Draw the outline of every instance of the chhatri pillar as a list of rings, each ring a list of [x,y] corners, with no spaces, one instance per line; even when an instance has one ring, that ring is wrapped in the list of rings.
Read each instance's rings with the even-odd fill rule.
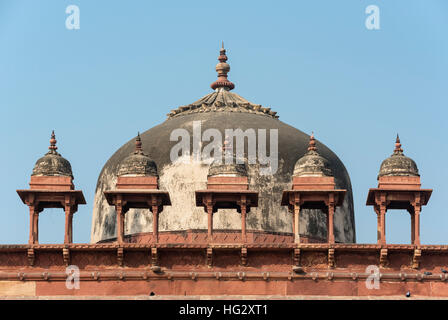
[[[62,208],[65,212],[65,221],[64,244],[72,243],[73,239],[73,229],[72,225],[73,215],[77,210],[79,204],[86,204],[82,191],[74,189],[72,169],[69,161],[62,157],[57,151],[55,135],[53,130],[51,135],[49,151],[41,158],[36,162],[31,176],[30,189],[21,190],[17,190],[22,202],[28,205],[30,214],[30,225],[29,244],[37,244],[39,231],[38,225],[39,215],[45,208]]]
[[[158,240],[159,229],[158,225],[159,215],[163,210],[163,206],[167,205],[171,205],[169,193],[158,189],[158,178],[157,167],[154,161],[143,153],[142,145],[139,133],[135,142],[135,149],[133,153],[123,160],[119,167],[117,181],[115,190],[104,191],[104,194],[109,204],[115,206],[117,218],[116,224],[117,226],[117,242],[121,244],[124,242],[125,215],[130,208],[149,209],[153,215],[153,224],[152,241],[157,244]]]
[[[195,192],[196,202],[196,206],[202,206],[208,217],[208,240],[213,242],[213,214],[219,209],[236,209],[241,215],[241,235],[243,243],[247,241],[246,226],[246,216],[251,207],[258,207],[258,192],[249,190],[249,186],[248,177],[245,159],[237,159],[231,148],[227,139],[224,143],[223,150],[225,158],[223,161],[216,160],[210,165],[207,181],[207,190],[199,190]]]
[[[366,204],[373,206],[377,216],[377,236],[378,244],[386,244],[386,228],[385,215],[388,209],[403,209],[409,211],[411,218],[411,243],[415,245],[420,245],[420,215],[422,206],[426,205],[432,193],[432,189],[421,189],[420,177],[416,163],[411,158],[404,156],[399,137],[397,134],[394,153],[382,162],[378,178],[378,187],[370,189],[368,195]]]
[[[313,133],[311,136],[307,153],[296,162],[292,179],[292,190],[284,190],[281,205],[288,206],[289,211],[293,213],[293,231],[296,244],[301,242],[300,235],[300,215],[301,209],[320,209],[327,214],[327,242],[331,244],[335,243],[334,232],[334,214],[337,207],[342,205],[346,191],[345,189],[336,189],[333,173],[329,166],[328,161],[317,152],[316,144]]]

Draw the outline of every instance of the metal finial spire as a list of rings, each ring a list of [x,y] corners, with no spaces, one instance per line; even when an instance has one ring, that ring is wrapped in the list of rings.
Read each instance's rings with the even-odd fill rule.
[[[400,140],[398,133],[397,134],[395,146],[394,153],[401,153],[403,152],[403,148],[402,150]]]
[[[135,149],[134,153],[137,154],[143,154],[141,138],[140,139],[140,134],[138,131],[138,134],[136,138],[135,145]]]
[[[230,70],[230,65],[226,62],[227,60],[226,51],[224,48],[224,44],[222,40],[222,47],[220,50],[220,54],[218,58],[219,62],[216,66],[216,70],[218,74],[218,77],[217,81],[216,81],[211,84],[211,89],[215,90],[219,88],[224,88],[228,90],[232,90],[235,86],[232,82],[228,81],[227,74]]]
[[[51,151],[55,151],[59,148],[56,145],[57,141],[55,137],[54,130],[52,130],[52,132],[50,142],[49,150]]]
[[[225,150],[229,150],[231,149],[229,136],[226,136],[224,141],[223,143],[222,150],[224,154],[227,151]]]
[[[315,151],[317,150],[316,146],[315,137],[314,139],[314,134],[312,131],[312,136],[311,134],[309,144],[308,151]]]

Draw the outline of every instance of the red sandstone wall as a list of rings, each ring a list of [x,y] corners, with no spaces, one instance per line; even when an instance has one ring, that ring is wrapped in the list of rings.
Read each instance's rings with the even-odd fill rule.
[[[380,264],[380,247],[375,245],[335,245],[334,267],[329,266],[328,244],[301,245],[299,263],[303,268],[304,273],[293,273],[292,268],[296,261],[293,254],[294,246],[252,246],[247,249],[247,257],[242,256],[241,246],[215,247],[211,256],[207,257],[207,246],[185,247],[168,246],[158,248],[157,265],[161,267],[162,273],[151,272],[152,259],[150,246],[128,244],[124,248],[123,263],[121,267],[117,246],[113,244],[98,245],[69,245],[70,260],[65,259],[62,253],[63,245],[43,245],[34,247],[34,265],[30,265],[27,246],[0,246],[0,296],[120,296],[147,295],[151,292],[162,296],[181,295],[224,296],[228,295],[293,296],[362,296],[396,296],[403,297],[408,290],[415,297],[448,297],[448,274],[442,273],[441,268],[448,269],[448,246],[423,246],[419,268],[412,268],[415,247],[409,246],[389,246],[384,267],[378,267],[382,275],[379,289],[368,289],[366,285],[367,266]],[[66,289],[66,263],[78,266],[80,270],[80,289]],[[429,271],[433,274],[423,274]]]

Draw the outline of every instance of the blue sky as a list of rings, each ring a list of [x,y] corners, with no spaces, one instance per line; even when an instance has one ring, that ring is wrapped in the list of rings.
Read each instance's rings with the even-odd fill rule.
[[[307,133],[315,132],[316,137],[338,154],[350,174],[354,195],[357,243],[372,243],[376,242],[376,217],[371,207],[364,206],[368,189],[377,185],[376,178],[381,161],[392,154],[396,132],[400,133],[404,153],[416,161],[422,177],[422,187],[435,189],[421,216],[421,239],[424,244],[448,244],[448,214],[445,203],[448,193],[448,155],[446,126],[448,93],[448,1],[419,1],[362,1],[167,1],[38,1],[0,0],[0,132],[3,146],[0,159],[0,243],[28,243],[29,211],[14,190],[27,188],[34,162],[47,151],[51,130],[55,129],[60,153],[72,163],[77,189],[82,189],[88,204],[80,207],[74,218],[74,242],[89,242],[93,199],[97,178],[104,163],[119,147],[134,136],[164,121],[170,109],[193,102],[210,92],[209,84],[217,78],[214,69],[221,41],[225,42],[231,68],[228,78],[236,84],[235,92],[252,102],[272,107],[283,121]],[[40,243],[63,243],[64,217],[62,210],[51,209],[40,215]],[[387,242],[392,243],[410,243],[410,217],[402,211],[390,211],[386,217]],[[80,30],[68,30],[65,25],[67,6],[72,4],[80,7]],[[367,30],[365,8],[372,4],[380,8],[380,30]]]

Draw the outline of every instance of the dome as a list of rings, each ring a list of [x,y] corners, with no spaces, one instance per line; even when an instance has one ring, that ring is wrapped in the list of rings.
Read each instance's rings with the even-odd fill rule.
[[[227,144],[228,146],[228,140],[225,140],[223,150],[223,159],[220,161],[213,161],[210,166],[208,176],[218,176],[222,175],[229,176],[248,176],[247,172],[246,161],[243,163],[239,163],[236,158],[234,153],[231,158],[231,163],[226,163],[225,158],[226,150],[228,149]]]
[[[252,208],[246,219],[247,229],[271,232],[292,232],[292,215],[281,203],[283,191],[291,189],[291,177],[294,171],[294,167],[299,157],[307,152],[309,135],[279,120],[277,113],[269,108],[250,102],[232,91],[225,73],[223,81],[214,91],[193,103],[178,108],[169,112],[167,120],[141,134],[144,152],[151,155],[157,166],[159,177],[159,189],[170,192],[171,206],[165,207],[159,218],[159,231],[173,231],[207,229],[207,217],[202,207],[196,207],[194,191],[207,189],[207,177],[211,174],[226,172],[227,168],[205,161],[194,159],[194,150],[199,145],[202,151],[208,147],[209,140],[204,138],[209,130],[220,133],[225,138],[227,129],[240,130],[246,133],[255,132],[258,143],[263,131],[266,142],[266,154],[277,154],[277,168],[273,174],[261,174],[265,164],[248,162],[245,168],[235,165],[228,170],[233,174],[247,174],[250,190],[258,191],[259,195],[258,207]],[[106,163],[99,176],[95,196],[92,220],[91,241],[95,242],[114,238],[116,234],[116,210],[106,202],[103,192],[114,188],[117,178],[118,167],[134,148],[132,139],[118,149]],[[328,162],[328,166],[334,174],[336,187],[340,189],[348,189],[343,205],[337,208],[335,216],[335,232],[336,242],[355,242],[355,229],[352,190],[349,176],[341,160],[328,148],[319,142],[319,152]],[[316,209],[303,209],[301,214],[300,229],[301,234],[326,240],[326,216]],[[139,209],[130,209],[125,218],[125,234],[152,232],[152,216]],[[213,216],[214,229],[241,229],[241,216],[233,209],[219,209]],[[172,152],[185,140],[189,155],[172,160]],[[244,158],[248,159],[248,139],[244,139]],[[260,152],[258,144],[255,151]]]
[[[315,144],[314,134],[313,133],[310,137],[309,147],[307,153],[297,161],[295,165],[294,170],[293,176],[299,177],[314,176],[333,176],[330,166],[328,161],[318,153]]]
[[[245,164],[239,164],[235,162],[235,161],[230,164],[227,164],[223,162],[221,163],[213,162],[210,167],[209,170],[208,176],[217,176],[221,175],[232,176],[248,176],[246,166]]]
[[[154,161],[144,154],[142,150],[142,142],[139,133],[135,141],[135,148],[134,152],[123,160],[120,164],[118,170],[117,176],[157,176],[157,167]]]
[[[380,168],[378,179],[383,176],[419,176],[418,169],[416,163],[411,158],[404,156],[399,137],[397,134],[396,144],[394,152],[391,156],[383,161]]]
[[[61,156],[57,151],[55,135],[53,130],[51,137],[49,150],[44,156],[37,160],[33,169],[32,176],[69,176],[73,178],[72,170],[70,162]]]

